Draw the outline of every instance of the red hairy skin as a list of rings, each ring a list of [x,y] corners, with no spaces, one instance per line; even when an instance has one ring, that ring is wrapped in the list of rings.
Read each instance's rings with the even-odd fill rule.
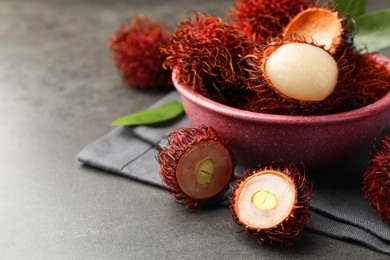
[[[386,135],[382,140],[379,146],[379,151],[373,152],[369,160],[369,165],[364,172],[363,177],[362,189],[364,193],[365,198],[369,203],[372,207],[379,215],[384,221],[390,224],[390,135]]]
[[[251,69],[247,72],[251,75],[247,85],[247,88],[253,91],[243,97],[244,102],[239,105],[239,108],[252,111],[271,114],[294,115],[318,115],[335,113],[345,111],[352,108],[349,104],[353,92],[351,90],[354,86],[351,82],[351,76],[354,66],[348,63],[345,57],[346,53],[351,50],[346,48],[342,54],[337,57],[333,56],[337,63],[339,69],[338,82],[334,91],[330,96],[323,100],[314,102],[306,101],[301,101],[286,97],[277,93],[269,83],[267,76],[262,73],[262,67],[271,53],[284,44],[293,42],[298,43],[306,43],[321,48],[329,53],[323,46],[319,46],[312,42],[308,41],[304,38],[297,35],[290,35],[285,37],[276,37],[270,40],[268,44],[263,46],[259,51],[247,56],[248,62]]]
[[[312,7],[318,6],[318,4],[311,1],[301,0],[236,0],[234,6],[227,12],[226,16],[230,23],[238,28],[258,43],[263,44],[270,37],[274,37],[282,33],[284,28],[290,21],[293,17],[303,10]]]
[[[167,56],[164,66],[173,69],[177,69],[177,80],[182,84],[200,93],[205,96],[222,103],[229,103],[230,98],[235,96],[242,88],[245,88],[244,80],[247,76],[244,69],[246,66],[244,57],[253,52],[255,48],[255,43],[251,41],[240,31],[234,27],[223,23],[221,19],[217,17],[195,13],[194,17],[181,22],[173,35],[171,43],[165,46],[162,50]]]
[[[292,246],[296,244],[304,227],[310,221],[310,204],[312,189],[311,183],[307,183],[304,171],[300,169],[294,164],[285,162],[276,163],[274,161],[267,166],[258,165],[259,169],[255,171],[249,170],[250,169],[245,170],[243,179],[236,180],[236,184],[232,185],[233,193],[230,207],[233,218],[237,224],[243,226],[246,233],[255,237],[255,238],[260,245],[274,243],[286,246]],[[295,204],[289,217],[277,225],[273,227],[261,229],[253,229],[246,226],[240,219],[235,209],[234,205],[238,199],[237,191],[239,186],[244,184],[247,178],[263,170],[274,170],[282,173],[292,180],[295,185],[296,193]]]
[[[390,65],[388,61],[384,62],[380,62],[372,56],[368,54],[362,54],[354,49],[353,51],[347,52],[345,58],[352,64],[354,64],[354,69],[350,75],[348,80],[343,84],[347,85],[344,87],[345,91],[344,95],[349,97],[344,100],[345,104],[346,110],[350,110],[366,106],[377,101],[390,92]]]
[[[191,198],[182,191],[177,181],[176,174],[176,170],[180,159],[188,149],[190,149],[195,145],[204,142],[213,142],[221,145],[226,148],[230,155],[234,165],[235,161],[233,150],[228,146],[227,142],[222,133],[209,126],[202,125],[196,128],[186,127],[181,127],[176,129],[167,135],[168,141],[165,147],[157,146],[158,153],[156,157],[157,160],[160,165],[160,175],[165,186],[168,192],[174,195],[176,202],[185,205],[186,209],[192,212],[196,212],[199,211],[203,203],[208,200],[202,200]]]
[[[171,32],[168,27],[161,23],[156,22],[144,15],[139,15],[121,25],[109,41],[109,47],[111,56],[117,67],[121,72],[125,82],[130,86],[137,89],[159,89],[161,90],[172,89],[171,80],[171,71],[165,70],[162,66],[166,56],[165,54],[161,53],[160,48],[170,42]]]

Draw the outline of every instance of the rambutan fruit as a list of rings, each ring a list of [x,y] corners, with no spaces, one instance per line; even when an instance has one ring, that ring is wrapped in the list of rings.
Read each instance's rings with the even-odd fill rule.
[[[257,96],[249,98],[257,100],[250,102],[254,104],[258,103],[257,112],[295,115],[301,115],[322,114],[326,112],[335,112],[338,107],[337,105],[339,96],[334,96],[339,92],[338,88],[344,88],[344,83],[353,67],[347,65],[343,56],[336,60],[334,56],[322,46],[317,45],[300,36],[294,35],[283,37],[275,38],[266,45],[259,51],[247,57],[252,68],[248,70],[251,78],[248,88],[257,92]],[[258,83],[252,86],[253,82]]]
[[[235,162],[235,158],[232,150],[228,145],[222,133],[211,127],[203,125],[197,127],[181,127],[168,134],[168,140],[165,147],[158,146],[157,160],[160,165],[160,176],[168,191],[173,194],[177,202],[184,204],[189,211],[198,211],[202,204],[210,200],[222,192],[228,185],[232,178]]]
[[[344,86],[338,91],[340,92],[338,96],[343,96],[344,110],[350,110],[366,106],[367,105],[376,102],[390,92],[390,64],[388,60],[378,55],[366,54],[362,54],[357,50],[347,51],[345,57],[350,63],[354,65],[354,69],[350,74],[347,80],[343,82]]]
[[[275,243],[288,246],[296,244],[303,228],[309,222],[310,216],[310,205],[312,186],[308,185],[304,173],[295,165],[284,162],[279,165],[272,163],[267,167],[260,167],[259,170],[253,171],[247,169],[244,173],[244,178],[237,180],[233,189],[233,193],[230,206],[233,218],[239,225],[243,226],[247,233],[254,236],[257,241],[261,244],[270,244]]]
[[[364,193],[365,198],[369,203],[372,207],[379,215],[384,221],[390,224],[390,135],[386,135],[381,141],[378,151],[373,152],[370,157],[368,166],[365,170],[363,176],[362,189]]]
[[[283,35],[297,34],[308,39],[310,39],[318,45],[324,46],[324,48],[332,53],[334,53],[341,44],[343,39],[341,35],[347,31],[343,29],[343,19],[339,18],[337,11],[332,11],[328,9],[324,8],[309,8],[302,11],[295,16],[286,26],[283,32]]]
[[[268,38],[277,36],[282,34],[284,28],[290,21],[293,17],[303,10],[319,5],[311,1],[301,0],[236,0],[234,6],[227,12],[226,16],[229,22],[238,28],[258,43],[262,44],[265,43]]]
[[[244,69],[246,66],[244,57],[252,53],[256,47],[255,43],[249,40],[243,33],[233,26],[223,23],[221,19],[217,17],[195,13],[193,18],[181,21],[173,35],[171,43],[164,47],[163,51],[167,56],[164,66],[171,68],[176,70],[176,78],[178,82],[199,93],[218,102],[228,104],[230,98],[235,96],[241,89],[246,87],[245,83],[247,76]]]
[[[171,35],[171,30],[164,24],[153,20],[145,15],[139,15],[122,24],[109,41],[109,47],[111,56],[117,67],[121,72],[125,82],[130,86],[137,89],[157,89],[164,90],[172,88],[171,81],[171,71],[165,70],[162,66],[166,56],[160,50],[161,47],[169,43]]]

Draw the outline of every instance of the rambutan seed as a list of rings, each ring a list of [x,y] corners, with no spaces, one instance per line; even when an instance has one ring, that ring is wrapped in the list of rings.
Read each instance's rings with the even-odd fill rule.
[[[198,127],[181,127],[168,134],[168,141],[165,147],[158,146],[157,160],[160,165],[160,176],[168,191],[173,194],[177,202],[184,204],[189,211],[198,211],[204,202],[206,202],[222,192],[228,185],[233,175],[235,160],[233,152],[222,134],[211,127],[202,125]]]
[[[122,24],[109,41],[109,47],[112,59],[121,73],[125,82],[131,87],[139,89],[157,89],[166,90],[172,88],[171,82],[171,71],[163,68],[163,63],[165,59],[166,55],[161,52],[160,48],[169,43],[171,35],[170,29],[165,25],[150,18],[144,15],[139,15]]]
[[[293,164],[282,163],[279,167],[274,162],[268,167],[261,167],[257,171],[246,170],[243,179],[237,180],[233,192],[230,206],[233,218],[240,225],[242,225],[247,233],[254,236],[257,241],[261,244],[268,244],[275,243],[290,246],[295,244],[303,228],[308,222],[310,217],[309,204],[311,197],[311,187],[307,186],[306,180],[304,174]]]
[[[321,48],[305,43],[288,43],[281,46],[268,55],[264,64],[263,71],[265,76],[269,79],[270,85],[287,97],[303,101],[319,101],[323,100],[333,92],[337,83],[338,75],[338,65],[334,58],[327,52]]]
[[[387,135],[382,139],[377,151],[373,152],[370,157],[369,162],[369,166],[365,170],[363,175],[362,188],[365,198],[372,207],[384,221],[390,224],[390,135]]]

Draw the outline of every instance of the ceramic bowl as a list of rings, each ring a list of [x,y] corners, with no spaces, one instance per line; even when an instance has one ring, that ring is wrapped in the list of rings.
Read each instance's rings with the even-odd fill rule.
[[[306,167],[315,168],[333,164],[369,146],[381,133],[386,127],[390,119],[390,93],[376,102],[364,107],[350,111],[341,113],[317,116],[295,116],[258,113],[238,109],[218,103],[203,96],[178,83],[175,76],[174,70],[172,76],[175,87],[182,97],[182,101],[187,115],[193,126],[204,124],[214,127],[222,132],[234,150],[239,161],[248,167],[260,162],[275,161],[282,159],[292,162],[303,162]],[[389,60],[381,55],[380,60]]]

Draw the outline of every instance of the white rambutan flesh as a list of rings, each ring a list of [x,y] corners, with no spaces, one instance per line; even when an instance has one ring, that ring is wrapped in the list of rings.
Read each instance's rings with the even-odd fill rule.
[[[291,212],[293,208],[296,195],[295,193],[294,184],[285,176],[275,171],[270,171],[254,177],[248,180],[245,185],[240,191],[236,207],[239,213],[240,219],[245,225],[254,228],[268,228],[276,226],[287,218]]]
[[[288,43],[281,46],[271,53],[265,62],[264,69],[265,76],[270,81],[270,85],[277,91],[290,98],[302,101],[319,101],[323,100],[331,94],[336,87],[338,76],[338,66],[336,61],[328,52],[321,48],[307,43]]]

